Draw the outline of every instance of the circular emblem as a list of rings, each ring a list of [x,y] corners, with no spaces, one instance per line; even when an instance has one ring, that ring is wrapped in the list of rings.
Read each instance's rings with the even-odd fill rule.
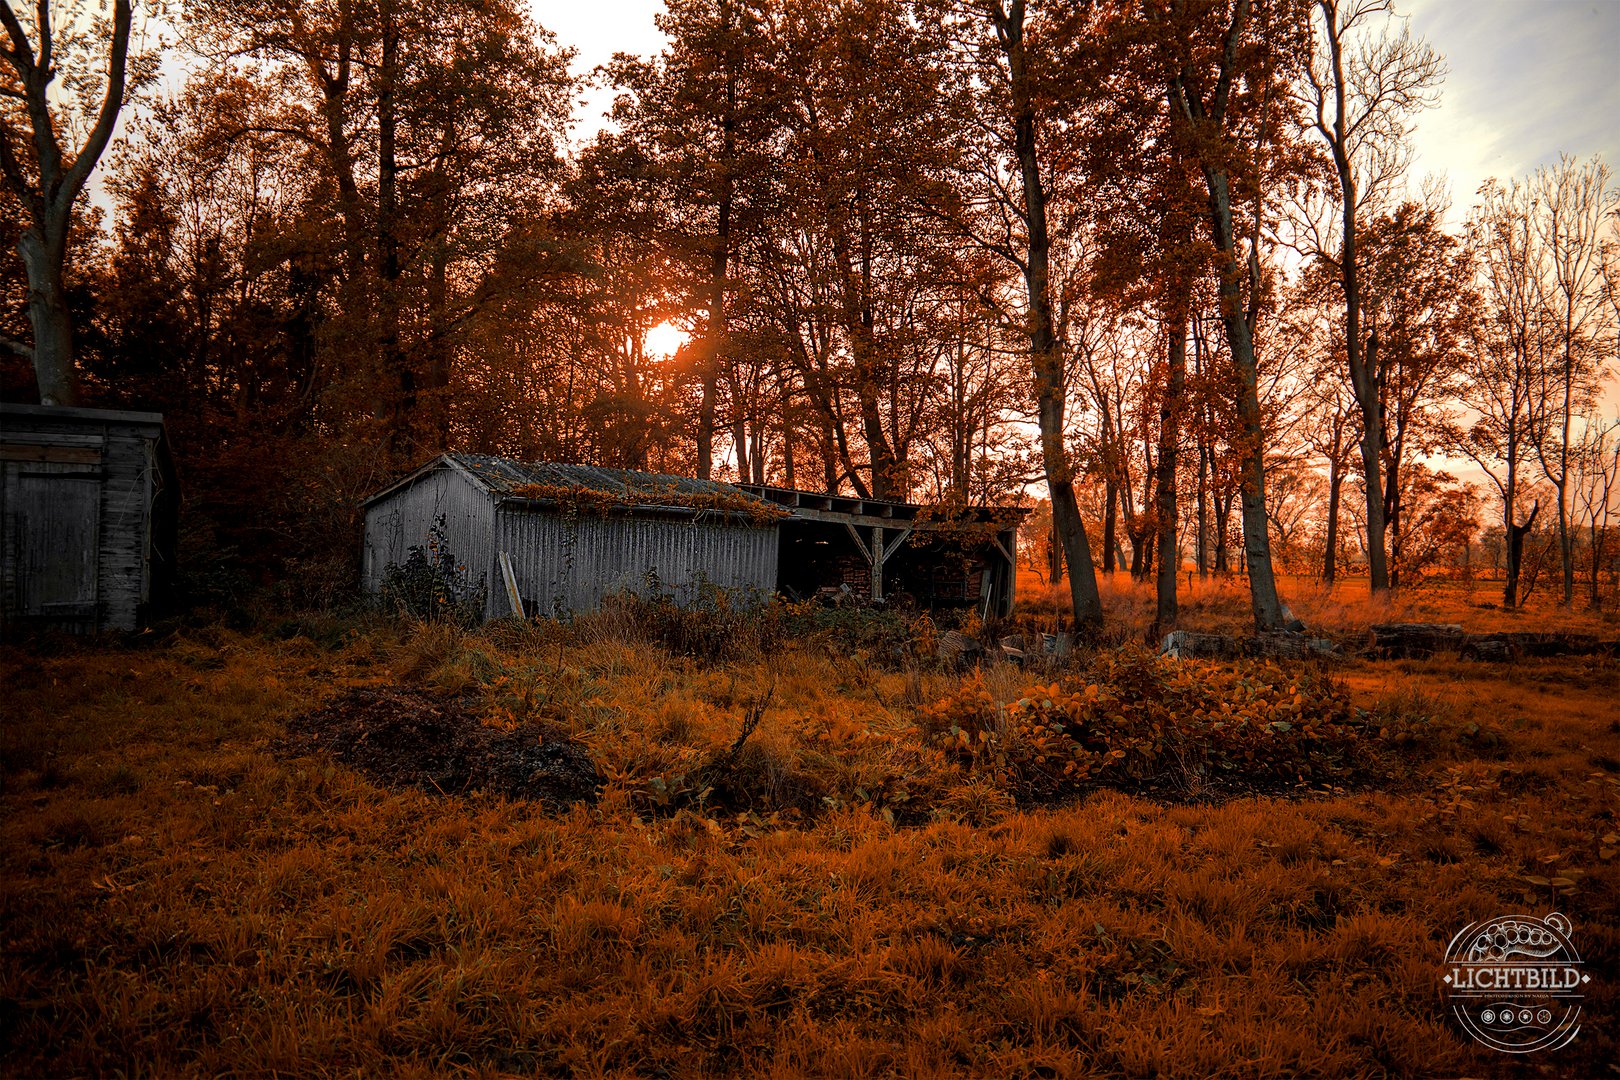
[[[1570,938],[1571,924],[1563,914],[1552,913],[1542,918],[1517,915],[1501,916],[1471,924],[1456,935],[1447,948],[1443,985],[1456,1019],[1477,1041],[1503,1052],[1520,1053],[1560,1048],[1572,1041],[1578,1031],[1584,989],[1591,980]]]

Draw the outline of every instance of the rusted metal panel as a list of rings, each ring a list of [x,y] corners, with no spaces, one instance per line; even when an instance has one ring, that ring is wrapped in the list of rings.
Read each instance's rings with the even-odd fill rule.
[[[560,615],[594,609],[605,597],[622,593],[648,594],[656,588],[684,603],[696,599],[706,585],[716,587],[745,602],[760,600],[775,588],[777,562],[776,526],[706,521],[701,516],[685,519],[657,516],[568,514],[508,505],[498,512],[498,547],[510,554],[522,596],[541,614]]]
[[[493,538],[494,496],[448,466],[421,474],[413,484],[392,491],[388,497],[368,504],[365,516],[362,580],[366,593],[374,595],[379,592],[389,564],[405,565],[412,547],[428,547],[436,522],[443,517],[443,536],[450,551],[465,568],[472,586],[481,582],[493,594],[500,595]]]

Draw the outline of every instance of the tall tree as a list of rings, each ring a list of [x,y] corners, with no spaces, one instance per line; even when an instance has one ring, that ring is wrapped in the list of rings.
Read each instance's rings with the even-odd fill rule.
[[[614,115],[627,137],[641,144],[666,185],[673,211],[670,236],[684,262],[686,287],[699,313],[693,343],[683,360],[691,366],[698,392],[694,432],[697,476],[709,479],[713,468],[730,328],[730,313],[741,277],[735,259],[762,225],[775,172],[769,165],[768,146],[781,125],[767,7],[751,0],[674,0],[655,19],[670,43],[661,56],[648,60],[618,55],[610,69],[614,81],[625,93],[615,105]]]
[[[1555,165],[1538,170],[1531,180],[1534,202],[1531,210],[1548,328],[1535,399],[1534,449],[1543,474],[1554,489],[1564,605],[1572,604],[1575,584],[1575,531],[1572,523],[1573,471],[1580,438],[1578,425],[1581,414],[1595,400],[1612,355],[1606,352],[1602,338],[1608,311],[1603,268],[1604,249],[1620,242],[1620,189],[1611,188],[1611,169],[1599,159],[1584,163],[1566,156]]]
[[[402,462],[445,447],[450,437],[454,339],[474,312],[525,281],[522,262],[498,259],[501,246],[516,238],[520,222],[539,215],[558,175],[557,142],[566,123],[569,91],[567,56],[509,0],[335,0],[324,2],[195,0],[186,9],[187,42],[206,64],[201,79],[229,95],[242,83],[275,91],[247,96],[238,126],[219,137],[247,144],[272,137],[302,195],[300,235],[289,245],[310,256],[319,291],[330,300],[324,345],[348,351],[326,367],[334,379],[324,404],[379,428],[392,457]]]
[[[1477,297],[1472,288],[1472,257],[1466,246],[1440,228],[1441,207],[1407,202],[1363,225],[1361,281],[1369,339],[1377,342],[1376,356],[1366,358],[1375,366],[1380,418],[1386,428],[1380,440],[1383,489],[1379,494],[1388,556],[1388,585],[1399,587],[1404,566],[1412,564],[1404,543],[1409,533],[1404,493],[1410,488],[1407,473],[1424,457],[1442,450],[1447,407],[1455,399]]]
[[[1574,523],[1587,529],[1588,604],[1594,611],[1603,605],[1600,576],[1612,543],[1611,524],[1620,511],[1615,498],[1620,495],[1620,417],[1608,420],[1594,410],[1583,419],[1581,438],[1573,456],[1574,478]]]
[[[1043,465],[1051,502],[1053,528],[1062,547],[1076,626],[1089,633],[1101,631],[1104,618],[1090,546],[1074,489],[1074,472],[1065,440],[1066,362],[1054,325],[1052,249],[1049,196],[1055,168],[1042,142],[1064,128],[1072,105],[1064,99],[1074,88],[1058,68],[1068,48],[1075,45],[1075,26],[1061,7],[1042,12],[1042,19],[1030,19],[1025,0],[987,0],[976,12],[994,34],[979,50],[987,99],[985,112],[995,145],[986,170],[995,213],[1008,223],[1001,236],[983,242],[1015,266],[1023,280],[1025,305],[1023,327],[1034,384]]]
[[[1519,523],[1525,486],[1523,468],[1532,453],[1539,356],[1547,329],[1535,256],[1535,228],[1532,221],[1533,197],[1527,184],[1517,183],[1505,188],[1493,180],[1481,190],[1482,201],[1469,222],[1469,240],[1480,266],[1482,310],[1470,327],[1471,349],[1468,354],[1461,402],[1470,412],[1467,422],[1453,429],[1452,445],[1481,466],[1499,495],[1506,548],[1504,607],[1518,606],[1523,544],[1540,510],[1535,502],[1523,523]]]
[[[1202,175],[1208,197],[1207,227],[1216,253],[1219,310],[1238,384],[1236,400],[1242,468],[1240,503],[1252,607],[1257,629],[1280,629],[1287,621],[1277,590],[1271,555],[1266,501],[1264,420],[1261,408],[1255,330],[1262,303],[1262,275],[1259,248],[1263,188],[1279,161],[1286,84],[1296,76],[1304,54],[1302,10],[1297,2],[1274,3],[1233,0],[1228,4],[1173,4],[1168,18],[1148,18],[1154,55],[1182,151]],[[1251,219],[1247,238],[1238,233],[1238,214],[1245,203]]]
[[[0,16],[9,46],[0,53],[0,173],[28,216],[16,246],[26,269],[32,346],[7,338],[4,347],[32,359],[41,403],[73,406],[79,399],[72,318],[67,301],[64,272],[70,246],[74,204],[107,145],[126,97],[132,10],[130,0],[115,0],[110,25],[70,4],[67,13],[53,11],[50,0],[38,0],[27,24],[8,0],[0,0]],[[91,75],[92,57],[105,41],[105,79]],[[52,89],[65,70],[69,75],[62,89]],[[80,134],[77,148],[62,141]]]
[[[1308,130],[1320,138],[1331,157],[1338,211],[1336,251],[1333,232],[1308,223],[1306,252],[1336,269],[1342,292],[1345,358],[1351,385],[1360,409],[1361,452],[1368,534],[1367,553],[1371,589],[1376,593],[1391,586],[1386,546],[1385,482],[1381,474],[1385,432],[1377,359],[1378,337],[1364,326],[1360,228],[1369,208],[1375,212],[1404,167],[1410,115],[1433,100],[1433,92],[1444,72],[1439,56],[1404,27],[1397,33],[1391,31],[1392,0],[1313,0],[1311,14],[1315,45],[1299,85]]]

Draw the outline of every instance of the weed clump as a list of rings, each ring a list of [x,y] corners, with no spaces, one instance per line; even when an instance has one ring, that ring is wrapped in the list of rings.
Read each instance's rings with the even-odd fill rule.
[[[1243,663],[1237,666],[1167,661],[1136,647],[1097,654],[1087,672],[1028,688],[1019,699],[999,706],[981,678],[965,682],[960,690],[920,712],[918,730],[942,761],[970,773],[989,775],[1026,798],[1043,799],[1096,785],[1180,799],[1305,789],[1393,776],[1390,748],[1410,744],[1427,721],[1408,712],[1396,718],[1372,715],[1354,706],[1344,689],[1312,672],[1290,672],[1270,662]]]
[[[389,563],[384,569],[380,593],[381,604],[385,610],[395,610],[422,620],[446,620],[461,626],[474,626],[481,620],[487,600],[487,580],[482,576],[475,582],[450,547],[446,534],[446,517],[440,514],[431,527],[427,544],[410,547],[404,564]]]
[[[588,641],[659,645],[674,655],[711,663],[762,654],[780,642],[769,608],[755,602],[753,597],[705,583],[674,593],[665,589],[654,575],[649,575],[646,588],[641,592],[627,592],[605,598],[599,609],[575,620],[581,635]]]
[[[326,705],[287,722],[291,734],[281,748],[294,754],[322,750],[386,787],[413,787],[446,795],[476,790],[558,806],[580,801],[595,802],[600,781],[594,763],[580,747],[562,740],[543,741],[532,732],[498,731],[481,724],[452,701],[439,701],[419,691],[396,688],[355,688]]]

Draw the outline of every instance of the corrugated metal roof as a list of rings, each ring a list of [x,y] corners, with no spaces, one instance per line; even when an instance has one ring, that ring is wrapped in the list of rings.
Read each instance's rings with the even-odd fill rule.
[[[605,493],[622,499],[626,505],[679,503],[683,499],[751,500],[767,507],[769,503],[730,484],[665,474],[582,465],[551,463],[524,463],[498,457],[460,453],[446,454],[498,495],[512,494],[525,486],[559,487]]]

